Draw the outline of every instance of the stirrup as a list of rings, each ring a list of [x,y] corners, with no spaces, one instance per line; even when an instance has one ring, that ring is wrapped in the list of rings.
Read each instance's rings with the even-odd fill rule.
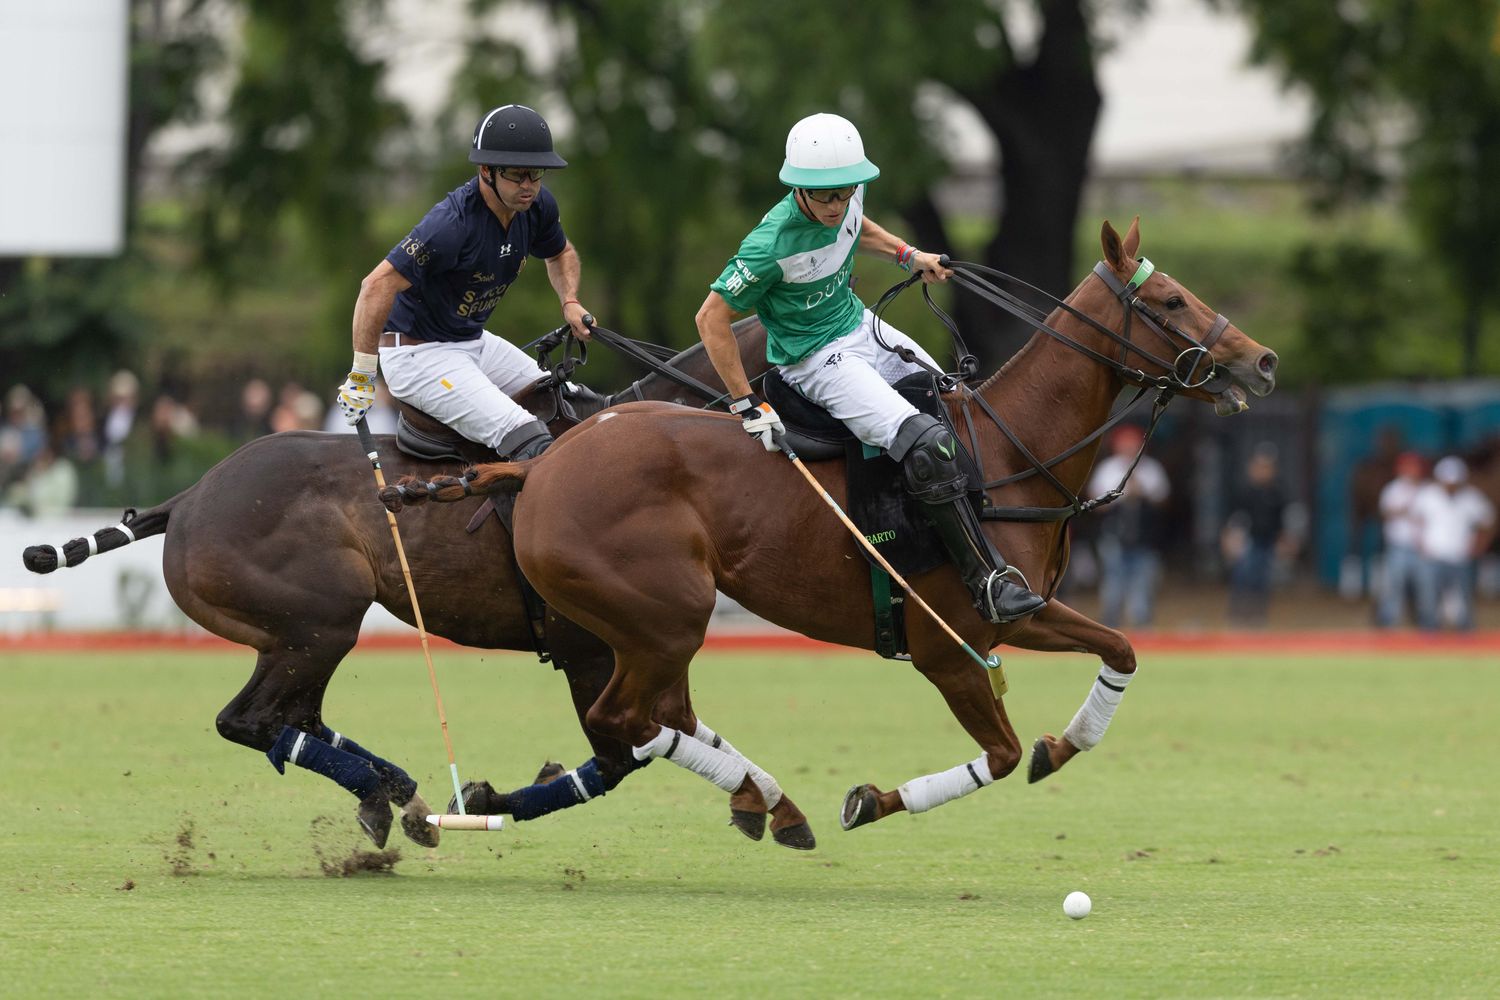
[[[1034,593],[1026,582],[1023,574],[1014,567],[1008,567],[1004,570],[993,571],[985,577],[982,584],[983,596],[980,609],[992,624],[1006,624],[1020,619],[1036,612],[1046,605],[1046,598]],[[1007,584],[1019,587],[1036,598],[1035,604],[1023,610],[1008,614],[1003,612],[997,607],[995,599],[997,590]],[[1019,578],[1020,583],[1007,579],[1013,575]]]

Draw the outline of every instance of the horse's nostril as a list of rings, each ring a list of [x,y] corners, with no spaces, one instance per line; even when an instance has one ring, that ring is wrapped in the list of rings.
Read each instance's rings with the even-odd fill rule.
[[[1266,376],[1272,376],[1275,372],[1278,362],[1278,356],[1273,352],[1268,352],[1259,359],[1258,366],[1259,371]]]

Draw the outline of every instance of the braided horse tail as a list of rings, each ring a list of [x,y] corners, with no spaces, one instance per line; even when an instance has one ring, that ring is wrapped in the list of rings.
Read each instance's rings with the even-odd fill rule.
[[[23,563],[28,570],[40,574],[46,574],[60,568],[75,567],[93,555],[113,550],[144,538],[165,533],[172,509],[190,491],[184,491],[166,502],[140,513],[133,508],[126,509],[119,523],[99,530],[90,535],[70,540],[60,545],[44,544],[29,546],[23,550]]]
[[[444,476],[425,481],[410,475],[403,477],[397,484],[387,486],[378,493],[382,502],[392,513],[398,512],[405,506],[417,505],[428,500],[436,502],[454,502],[472,496],[520,492],[534,458],[518,463],[504,462],[488,463],[470,467],[459,477]]]

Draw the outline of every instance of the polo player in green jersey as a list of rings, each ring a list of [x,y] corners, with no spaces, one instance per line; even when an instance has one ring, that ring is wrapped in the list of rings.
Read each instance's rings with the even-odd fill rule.
[[[923,507],[973,595],[976,608],[993,623],[1010,622],[1039,610],[1046,600],[1013,580],[1006,563],[982,533],[977,514],[968,501],[955,438],[939,419],[921,413],[892,388],[892,383],[923,369],[877,343],[873,316],[849,286],[856,249],[919,272],[924,283],[945,282],[951,273],[936,254],[918,251],[885,230],[863,213],[867,182],[879,177],[879,169],[867,159],[857,128],[838,115],[817,114],[799,121],[789,133],[780,179],[792,189],[747,236],[711,288],[695,319],[710,358],[734,398],[730,410],[742,416],[744,429],[770,451],[778,450],[773,437],[785,429],[772,407],[751,392],[731,329],[732,314],[756,309],[768,335],[767,355],[788,385],[844,423],[861,442],[883,449],[902,466],[906,489]],[[937,366],[921,347],[904,334],[882,322],[881,336],[890,346],[907,348],[935,370]]]

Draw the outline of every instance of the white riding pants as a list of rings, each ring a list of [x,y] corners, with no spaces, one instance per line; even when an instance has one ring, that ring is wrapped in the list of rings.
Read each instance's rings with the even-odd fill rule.
[[[894,382],[923,369],[882,348],[874,337],[872,311],[865,309],[860,326],[793,365],[778,367],[786,383],[842,421],[861,442],[884,449],[889,447],[904,421],[919,411],[891,387]],[[939,367],[913,339],[883,321],[879,332],[886,343],[908,347],[933,368]]]
[[[496,448],[507,433],[537,418],[510,398],[548,373],[519,348],[485,330],[478,339],[461,342],[430,342],[379,348],[380,367],[393,396],[418,408],[475,442]]]

